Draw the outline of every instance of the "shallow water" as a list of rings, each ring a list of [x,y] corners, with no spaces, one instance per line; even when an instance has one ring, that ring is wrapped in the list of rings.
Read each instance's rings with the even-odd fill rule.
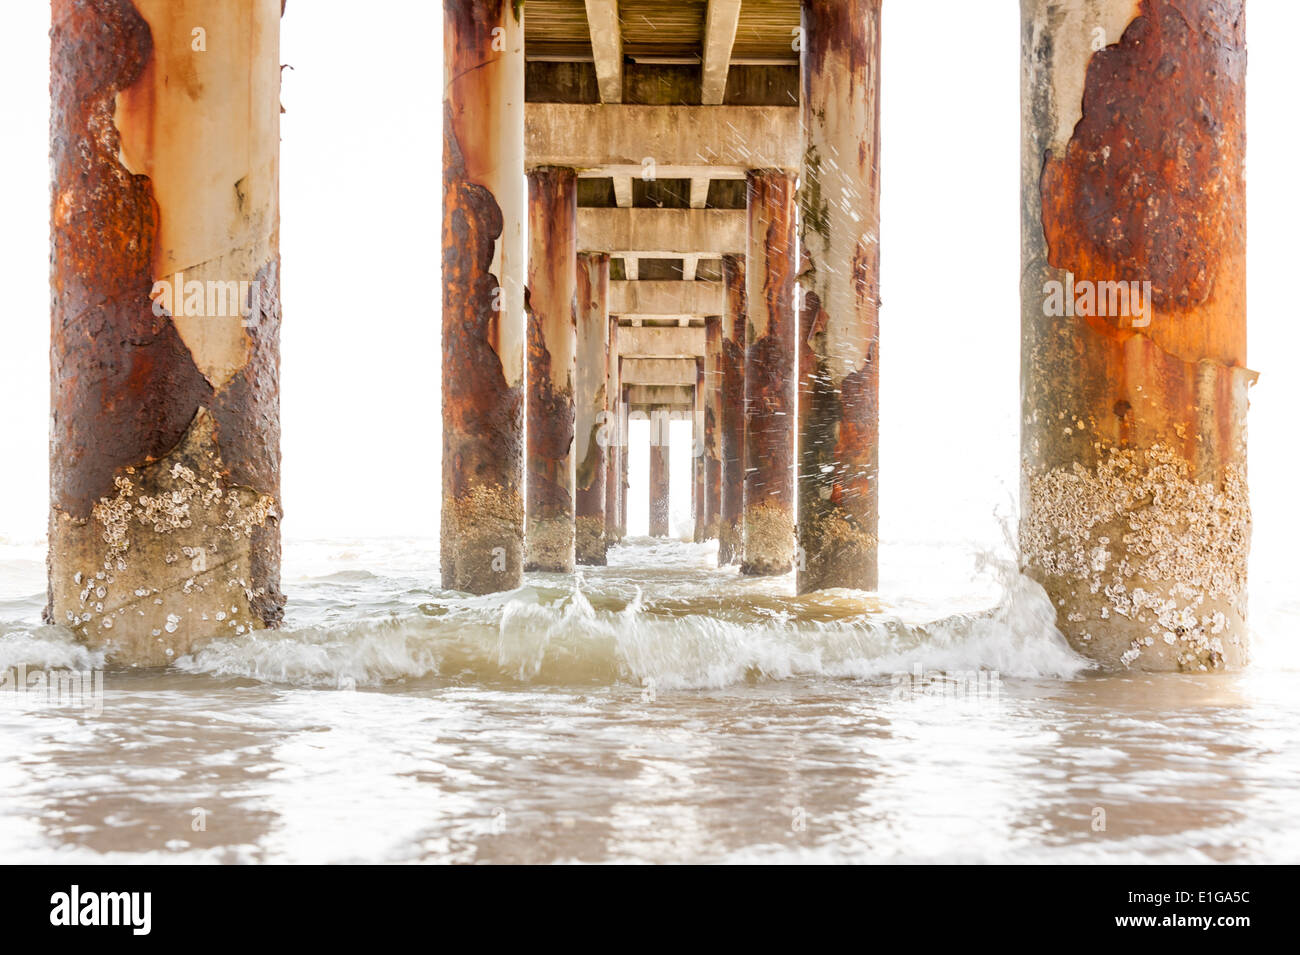
[[[5,861],[345,862],[800,861],[1294,862],[1300,855],[1300,824],[1293,819],[1300,779],[1300,669],[1285,648],[1300,609],[1280,602],[1254,612],[1257,662],[1242,672],[1217,676],[1098,675],[1064,645],[1043,591],[1002,564],[949,547],[894,547],[881,562],[897,569],[879,597],[844,592],[794,599],[790,580],[752,580],[712,568],[714,546],[637,540],[612,551],[611,566],[572,577],[538,574],[514,594],[475,598],[436,590],[436,541],[314,541],[287,547],[285,585],[291,597],[287,629],[212,646],[165,671],[107,670],[102,698],[81,706],[0,693],[0,857]],[[62,629],[38,626],[44,581],[39,549],[0,545],[0,669],[98,666]]]

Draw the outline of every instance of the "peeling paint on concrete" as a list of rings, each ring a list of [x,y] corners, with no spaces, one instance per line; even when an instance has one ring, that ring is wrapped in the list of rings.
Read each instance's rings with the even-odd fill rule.
[[[542,167],[529,171],[528,353],[527,500],[526,569],[570,573],[575,567],[575,386],[577,342],[576,173],[572,168]]]
[[[190,117],[177,118],[178,102],[156,93],[159,86],[180,82],[191,39],[161,29],[168,15],[153,4],[139,5],[152,21],[125,0],[80,4],[59,0],[52,6],[52,372],[50,601],[46,618],[70,626],[126,664],[160,665],[208,638],[278,624],[285,599],[280,592],[278,351],[280,312],[277,246],[278,54],[279,4],[250,0],[208,20],[217,37],[243,36],[243,46],[204,63],[201,82],[186,91]],[[241,263],[236,279],[257,290],[237,305],[240,346],[220,359],[165,310],[155,308],[150,293],[171,252],[198,247],[221,250]],[[264,170],[258,194],[216,224],[195,208],[212,197],[179,195],[206,187],[197,168]],[[227,106],[234,90],[243,90],[233,116],[248,129],[211,147],[200,161],[182,132]],[[236,516],[222,517],[185,494],[186,482],[222,493],[225,508],[250,499],[264,503],[234,543],[221,532]],[[176,521],[125,520],[130,533],[115,534],[102,521],[109,512],[146,517],[166,502],[148,490],[134,503],[123,494],[124,481],[133,489],[168,487],[187,516]],[[173,600],[175,563],[182,560],[233,571],[229,580],[194,584]],[[89,601],[75,578],[99,580]],[[168,631],[161,607],[180,621]],[[232,600],[241,630],[231,628]],[[153,631],[169,634],[163,647]]]
[[[575,496],[576,532],[575,559],[578,564],[605,565],[607,540],[605,535],[609,438],[605,417],[607,409],[607,367],[610,344],[610,318],[607,307],[609,290],[609,255],[605,253],[587,253],[578,255],[577,276],[577,327]]]
[[[512,589],[522,584],[524,540],[524,368],[526,331],[524,303],[526,197],[523,181],[523,26],[505,1],[448,0],[444,5],[443,294],[443,489],[441,535],[442,584],[449,589],[480,593]]]
[[[1042,582],[1058,608],[1058,624],[1075,648],[1111,668],[1209,670],[1242,665],[1247,659],[1246,578],[1250,530],[1245,428],[1249,386],[1257,376],[1246,367],[1244,126],[1244,4],[1239,0],[1046,3],[1026,0],[1023,178],[1023,466],[1021,560],[1027,572]],[[1048,317],[1042,305],[1047,284],[1071,273],[1077,282],[1151,281],[1154,307],[1147,328],[1110,316]],[[1084,56],[1074,33],[1105,13],[1110,45]]]
[[[722,318],[720,442],[721,468],[719,546],[718,559],[719,567],[740,561],[743,550],[743,522],[745,407],[745,339],[748,320],[745,257],[738,255],[725,255],[722,260],[724,282],[726,289],[726,310]]]
[[[799,338],[799,542],[802,559],[797,570],[798,593],[839,586],[873,591],[877,587],[879,306],[880,0],[807,0],[803,5],[803,110],[807,149],[800,184],[802,266],[799,279],[803,291]]]
[[[795,261],[795,175],[780,170],[755,170],[748,175],[749,236],[748,275],[748,312],[745,371],[745,420],[744,549],[741,573],[778,576],[791,570],[793,554],[795,394],[797,320],[794,311]]]

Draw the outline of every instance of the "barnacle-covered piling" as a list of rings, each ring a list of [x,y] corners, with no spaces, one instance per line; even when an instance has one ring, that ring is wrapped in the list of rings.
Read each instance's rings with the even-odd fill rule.
[[[1255,376],[1246,366],[1245,67],[1244,0],[1024,0],[1023,11],[1022,274],[1023,388],[1021,560],[1027,573],[1041,581],[1057,607],[1059,625],[1076,649],[1111,668],[1203,671],[1239,665],[1247,658],[1246,585],[1250,522],[1246,475],[1246,393]]]
[[[280,0],[238,0],[215,6],[192,0],[57,0],[52,4],[51,55],[51,489],[48,620],[67,626],[118,663],[164,665],[214,637],[233,636],[279,623],[284,605],[280,587],[278,152]],[[192,30],[203,24],[202,45]]]

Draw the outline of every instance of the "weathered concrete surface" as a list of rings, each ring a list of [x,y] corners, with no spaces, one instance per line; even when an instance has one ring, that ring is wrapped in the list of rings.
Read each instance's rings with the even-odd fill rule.
[[[794,310],[795,262],[795,175],[781,170],[754,170],[749,177],[748,308],[745,401],[744,551],[740,572],[753,575],[779,575],[790,571],[794,550],[794,486],[795,376],[797,321]]]
[[[48,621],[68,626],[119,664],[164,665],[211,639],[275,625],[281,620],[278,359],[280,311],[278,262],[279,2],[244,0],[203,12],[209,51],[197,56],[189,44],[199,2],[55,0],[52,6],[51,490]],[[192,137],[214,121],[228,134],[196,153]]]
[[[577,339],[576,178],[571,168],[541,167],[528,172],[529,193],[528,340],[528,456],[526,569],[555,572],[572,572],[575,564],[575,455],[575,386]]]
[[[575,459],[575,559],[578,564],[601,565],[606,564],[606,486],[609,446],[606,422],[610,320],[607,306],[609,290],[609,255],[601,253],[578,256],[577,279],[578,322],[577,333]]]
[[[727,255],[722,258],[726,301],[722,317],[720,418],[721,485],[720,490],[719,567],[740,561],[743,551],[743,517],[745,422],[745,344],[748,319],[745,259],[743,255]]]
[[[1022,267],[1023,389],[1021,559],[1026,572],[1042,582],[1058,609],[1058,624],[1076,649],[1110,668],[1208,670],[1241,665],[1247,659],[1246,576],[1250,530],[1245,432],[1248,387],[1255,376],[1246,366],[1245,235],[1245,41],[1243,0],[1068,0],[1024,0],[1023,13]],[[1110,283],[1150,282],[1144,309],[1123,309]],[[1088,41],[1098,26],[1108,46],[1095,53]],[[1068,296],[1073,307],[1063,315],[1057,307]]]
[[[619,331],[620,353],[625,359],[648,358],[665,358],[692,359],[704,356],[705,342],[705,329],[699,326],[679,327],[623,326]]]
[[[694,394],[694,386],[686,384],[642,384],[625,382],[625,390],[629,406],[635,409],[644,411],[648,408],[661,406],[672,411],[687,411],[693,408]]]
[[[529,166],[572,166],[594,174],[644,176],[644,157],[653,157],[657,178],[690,178],[694,175],[740,177],[750,168],[779,168],[794,171],[800,166],[800,137],[798,109],[793,107],[713,106],[641,106],[637,105],[528,103],[526,111],[526,146]]]
[[[606,251],[617,257],[637,256],[655,258],[676,258],[684,254],[718,255],[727,252],[744,253],[746,240],[746,216],[743,210],[721,209],[628,208],[583,208],[578,211],[579,251]]]
[[[624,357],[621,364],[621,380],[626,385],[653,385],[694,387],[697,358],[663,358],[645,359]]]
[[[611,314],[623,316],[686,315],[703,317],[722,314],[724,294],[721,283],[705,281],[611,281],[609,308]]]
[[[703,358],[697,359],[696,382],[693,391],[692,426],[692,498],[694,522],[693,533],[693,540],[698,543],[707,540],[707,508],[705,462],[704,455],[705,398],[705,373]]]
[[[802,267],[800,277],[802,291],[799,339],[799,498],[797,593],[829,588],[872,590],[877,588],[879,300],[880,0],[803,0],[803,110],[806,144],[800,187]]]
[[[721,443],[720,439],[722,322],[720,314],[706,318],[706,353],[704,359],[704,401],[703,442],[705,513],[704,539],[718,539],[720,523],[721,467]]]
[[[649,468],[648,486],[649,490],[649,533],[651,537],[667,537],[670,533],[669,415],[666,409],[656,408],[651,413]]]
[[[620,399],[622,391],[618,377],[619,360],[622,334],[616,317],[610,316],[608,324],[609,346],[605,363],[607,404],[604,426],[600,434],[606,445],[606,483],[605,532],[607,543],[619,542],[624,535],[620,520],[622,488],[621,483],[621,459],[625,452],[625,439],[620,423],[622,413]]]
[[[524,307],[526,194],[523,183],[523,27],[521,7],[507,0],[448,0],[444,3],[443,292],[443,492],[441,534],[442,584],[449,589],[479,593],[510,589],[522,584],[524,537],[524,373],[526,326]]]

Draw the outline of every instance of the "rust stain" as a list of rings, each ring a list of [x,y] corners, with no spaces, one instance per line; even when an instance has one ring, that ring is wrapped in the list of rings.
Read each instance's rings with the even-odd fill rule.
[[[740,536],[743,513],[745,414],[745,331],[747,324],[747,302],[745,256],[728,254],[722,260],[726,297],[726,312],[723,318],[720,360],[721,378],[720,417],[720,495],[719,566],[727,565],[740,558]]]
[[[720,507],[722,474],[721,455],[721,384],[722,321],[720,316],[708,316],[705,323],[706,371],[704,385],[706,390],[703,445],[704,460],[705,530],[705,539],[717,539],[719,534]]]
[[[482,116],[500,108],[499,70],[484,69],[484,58],[492,48],[492,30],[501,25],[507,12],[504,0],[449,0],[444,5],[447,71],[451,79],[444,107],[443,200],[443,336],[442,341],[443,439],[443,485],[442,574],[445,587],[480,592],[509,588],[518,584],[522,567],[523,505],[522,472],[525,400],[522,386],[511,386],[502,359],[500,278],[491,271],[505,223],[501,207],[488,184],[503,161],[498,144],[481,133]],[[493,549],[506,550],[504,566],[494,560]]]
[[[55,509],[85,519],[99,498],[112,494],[116,471],[159,459],[177,445],[201,406],[212,402],[212,390],[195,365],[169,317],[154,315],[151,298],[153,246],[158,227],[158,212],[147,178],[129,174],[118,162],[119,137],[113,122],[115,95],[140,80],[153,52],[149,28],[127,0],[100,0],[94,3],[54,0],[51,37],[52,157],[51,499]]]
[[[1139,16],[1130,23],[1119,42],[1094,54],[1088,66],[1082,115],[1062,158],[1048,157],[1042,174],[1043,224],[1051,265],[1092,281],[1150,281],[1157,317],[1143,332],[1166,350],[1192,361],[1207,357],[1226,364],[1245,364],[1245,324],[1234,319],[1245,314],[1245,41],[1244,0],[1142,0]],[[1124,339],[1136,332],[1108,318],[1088,318],[1099,333]]]
[[[529,171],[529,205],[530,243],[528,296],[528,472],[527,513],[530,522],[574,520],[573,480],[571,457],[575,435],[575,410],[572,374],[576,334],[576,177],[573,170],[549,167]]]
[[[763,236],[761,248],[754,249],[750,259],[763,269],[761,316],[751,310],[745,364],[745,404],[746,412],[744,509],[748,528],[754,513],[779,514],[793,527],[794,482],[793,475],[797,320],[794,312],[795,176],[783,171],[761,170],[748,173],[750,217],[756,217]],[[757,553],[747,529],[742,572],[760,574],[787,572],[794,541],[783,542],[775,532],[763,538],[769,552]]]
[[[249,599],[251,611],[262,625],[273,626],[281,620],[279,509],[279,260],[265,264],[254,280],[261,298],[249,304],[249,351],[244,365],[225,386],[215,390],[197,367],[168,313],[156,314],[151,296],[160,214],[148,177],[130,174],[119,162],[120,137],[113,118],[118,93],[139,87],[152,67],[154,51],[149,27],[127,0],[54,1],[51,37],[52,152],[51,503],[53,512],[86,521],[98,502],[116,496],[115,477],[172,456],[205,408],[212,415],[214,448],[209,459],[221,462],[219,473],[204,476],[272,499],[265,521],[250,527]]]

